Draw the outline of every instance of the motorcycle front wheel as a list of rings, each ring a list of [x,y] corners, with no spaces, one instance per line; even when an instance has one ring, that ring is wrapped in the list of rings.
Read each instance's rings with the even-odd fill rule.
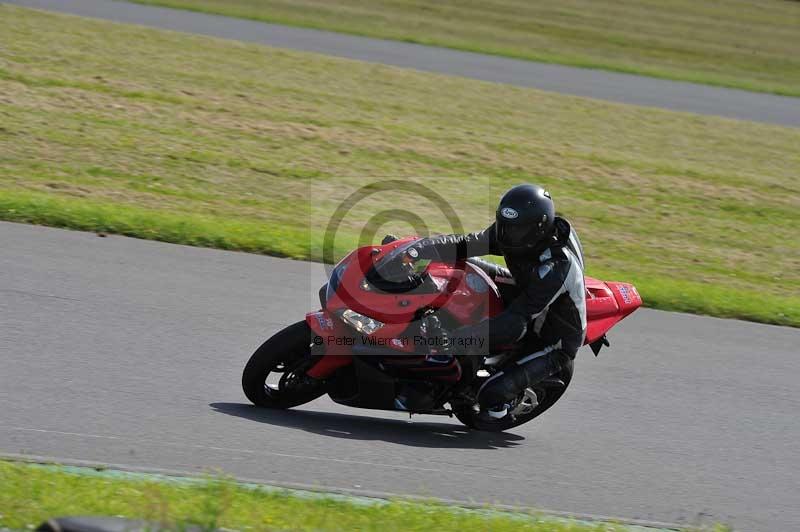
[[[456,417],[465,425],[471,428],[484,431],[499,432],[513,428],[528,422],[542,414],[557,402],[566,390],[572,378],[574,367],[574,361],[570,360],[566,367],[559,373],[555,377],[563,382],[563,386],[554,387],[541,385],[532,387],[538,398],[538,404],[529,412],[515,416],[510,414],[498,419],[492,419],[484,413],[476,412],[469,407],[455,412]]]
[[[294,407],[312,401],[325,393],[321,390],[295,389],[293,385],[304,376],[304,372],[314,363],[311,354],[311,329],[305,321],[301,321],[287,327],[264,342],[254,353],[249,360],[243,372],[242,379],[243,390],[248,399],[256,406],[283,409]],[[273,374],[280,374],[278,385],[267,382]]]

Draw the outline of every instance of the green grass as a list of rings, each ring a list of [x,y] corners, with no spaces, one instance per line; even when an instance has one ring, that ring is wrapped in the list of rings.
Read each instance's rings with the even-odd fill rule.
[[[388,177],[424,184],[448,198],[466,230],[478,230],[490,223],[498,196],[508,187],[527,180],[544,184],[583,237],[590,273],[608,280],[634,280],[649,306],[798,326],[800,322],[800,182],[800,130],[615,104],[313,55],[0,6],[0,166],[0,219],[116,233],[138,237],[319,260],[323,233],[338,203],[359,186]],[[372,197],[348,213],[336,238],[337,255],[366,239],[359,233],[373,215],[385,209],[405,209],[424,219],[432,231],[452,230],[436,206],[426,199],[397,192]],[[373,229],[409,233],[411,225],[374,223]]]
[[[491,513],[461,510],[435,503],[389,502],[382,504],[362,504],[335,498],[300,497],[287,491],[268,490],[239,485],[231,481],[211,479],[205,482],[170,482],[105,475],[95,476],[26,464],[0,461],[0,528],[32,529],[52,517],[74,515],[95,515],[118,516],[161,523],[168,529],[179,530],[191,525],[207,530],[221,528],[238,530],[351,531],[453,531],[480,530],[527,532],[626,532],[627,526],[606,523],[588,524],[532,515],[526,519],[500,512]]]
[[[435,45],[526,59],[617,71],[788,95],[800,96],[800,3],[783,0],[535,0],[341,0],[334,2],[314,0],[133,0],[138,2],[368,36]]]

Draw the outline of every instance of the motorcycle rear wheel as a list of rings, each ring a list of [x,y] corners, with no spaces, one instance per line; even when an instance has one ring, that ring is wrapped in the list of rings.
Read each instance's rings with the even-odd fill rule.
[[[532,387],[539,398],[539,404],[529,413],[513,417],[509,415],[496,420],[491,420],[470,408],[454,412],[456,416],[464,425],[477,430],[495,432],[501,432],[526,423],[539,416],[556,403],[565,392],[572,378],[575,364],[571,361],[558,375],[554,376],[564,382],[564,386],[556,389]]]
[[[291,408],[311,401],[325,394],[324,390],[293,390],[287,383],[310,367],[313,361],[311,357],[311,329],[305,321],[300,321],[287,327],[264,342],[254,353],[249,360],[243,372],[242,379],[243,390],[248,399],[256,406],[281,409]],[[282,373],[281,384],[277,387],[266,383],[271,373]]]

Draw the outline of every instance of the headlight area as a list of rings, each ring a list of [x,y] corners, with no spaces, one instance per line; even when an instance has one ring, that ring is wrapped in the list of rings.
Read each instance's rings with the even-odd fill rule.
[[[368,335],[372,334],[385,325],[383,323],[349,309],[346,309],[340,313],[340,317],[357,331]]]

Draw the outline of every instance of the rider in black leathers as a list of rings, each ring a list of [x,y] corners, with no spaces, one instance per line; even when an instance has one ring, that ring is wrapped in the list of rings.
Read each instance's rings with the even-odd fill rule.
[[[482,408],[499,410],[529,387],[554,375],[573,360],[585,337],[586,321],[583,254],[579,239],[567,221],[555,215],[554,205],[548,192],[536,185],[518,185],[504,194],[497,209],[495,222],[484,231],[463,235],[446,235],[423,239],[407,252],[414,260],[430,258],[452,262],[489,254],[504,256],[508,268],[478,259],[469,259],[497,282],[506,303],[505,310],[498,315],[477,324],[442,333],[448,345],[484,345],[483,352],[466,353],[485,355],[510,344],[522,344],[530,352],[491,377],[480,389],[477,399]],[[483,338],[484,342],[464,342],[469,338]]]

